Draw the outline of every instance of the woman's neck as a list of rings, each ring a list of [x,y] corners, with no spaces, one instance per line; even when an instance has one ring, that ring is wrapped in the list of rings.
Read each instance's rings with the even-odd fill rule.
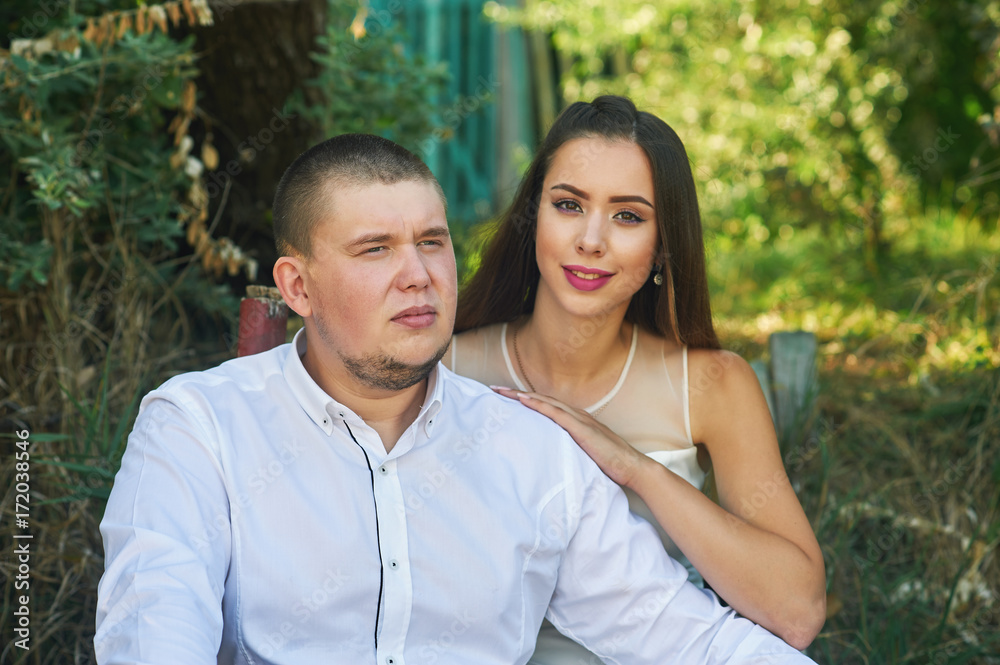
[[[518,371],[526,376],[537,392],[550,395],[579,408],[587,407],[603,397],[615,384],[627,359],[632,337],[632,325],[623,321],[626,307],[589,316],[573,315],[560,308],[541,305],[536,302],[535,311],[524,320],[512,323],[508,337],[516,336],[516,354],[520,359]]]

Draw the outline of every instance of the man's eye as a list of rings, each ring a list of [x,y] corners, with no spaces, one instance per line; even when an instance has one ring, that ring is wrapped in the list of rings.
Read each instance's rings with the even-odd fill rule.
[[[364,253],[368,254],[372,254],[379,253],[385,249],[384,247],[380,246],[378,247],[374,247],[366,249]]]

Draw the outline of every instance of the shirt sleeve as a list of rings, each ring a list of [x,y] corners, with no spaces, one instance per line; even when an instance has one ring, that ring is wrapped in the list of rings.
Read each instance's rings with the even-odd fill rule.
[[[99,584],[95,649],[100,665],[216,665],[223,625],[221,601],[231,554],[230,506],[220,465],[205,423],[192,415],[193,410],[152,394],[144,400],[116,478],[101,525],[105,551],[105,572]]]
[[[667,663],[785,665],[814,663],[774,635],[721,605],[713,592],[699,589],[687,581],[687,571],[667,554],[651,525],[630,515],[623,491],[586,459],[576,471],[581,482],[575,496],[568,494],[566,523],[575,525],[558,574],[557,585],[546,616],[559,631],[583,644],[607,663],[660,665]]]

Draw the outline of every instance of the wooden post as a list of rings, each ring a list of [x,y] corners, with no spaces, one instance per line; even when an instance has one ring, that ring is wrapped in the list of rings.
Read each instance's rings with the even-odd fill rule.
[[[240,306],[240,317],[238,337],[238,356],[251,355],[265,351],[285,343],[289,309],[282,299],[277,288],[254,285],[247,285],[247,295],[242,300]]]
[[[770,366],[762,359],[757,359],[750,362],[751,367],[754,371],[762,388],[772,420],[777,428],[777,418],[770,378]]]
[[[802,331],[773,333],[768,340],[771,359],[771,388],[773,392],[777,435],[783,451],[787,451],[788,447],[802,441],[809,433],[814,409],[815,399],[818,393],[816,360],[817,356],[817,340],[813,333]]]

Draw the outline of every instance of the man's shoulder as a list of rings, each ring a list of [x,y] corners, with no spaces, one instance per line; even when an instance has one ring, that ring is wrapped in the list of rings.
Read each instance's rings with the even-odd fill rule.
[[[500,395],[482,383],[457,374],[440,365],[444,387],[442,399],[448,409],[466,422],[473,430],[476,423],[505,434],[505,445],[515,451],[530,450],[534,454],[543,455],[551,453],[589,459],[565,430],[549,418],[525,406],[519,402]]]
[[[151,393],[163,396],[181,396],[223,389],[230,386],[248,394],[264,390],[269,377],[282,373],[289,346],[284,344],[264,352],[228,360],[214,367],[203,370],[186,372],[169,378]]]
[[[442,397],[448,407],[461,411],[507,407],[517,410],[518,413],[536,413],[513,400],[503,397],[484,384],[474,379],[453,372],[442,364],[438,368],[441,373],[440,378],[444,385]],[[550,425],[555,425],[550,419],[544,418]]]

